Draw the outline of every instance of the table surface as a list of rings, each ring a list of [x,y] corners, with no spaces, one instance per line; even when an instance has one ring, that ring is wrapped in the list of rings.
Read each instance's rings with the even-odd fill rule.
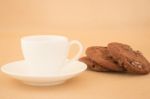
[[[3,99],[56,99],[80,99],[78,98],[87,99],[92,99],[90,98],[97,99],[150,99],[150,74],[146,75],[135,75],[116,73],[107,73],[88,71],[86,71],[74,78],[69,80],[65,83],[61,85],[45,87],[34,87],[22,84],[22,83],[0,72],[0,98]],[[20,39],[23,35],[18,36],[9,34],[1,34],[0,39],[0,64],[1,66],[7,63],[18,60],[22,59],[22,55],[20,45]],[[136,39],[130,39],[130,33],[127,34],[119,34],[117,35],[121,37],[124,36],[128,37],[125,39],[118,39],[114,37],[117,41],[120,41],[126,43],[130,43],[133,47],[134,48],[142,50],[146,57],[149,58],[150,56],[149,47],[144,43],[150,41],[148,38],[146,32],[145,34],[141,33],[137,34]],[[92,45],[105,45],[110,41],[107,35],[106,33],[99,41],[97,36],[87,39],[86,34],[82,34],[82,37],[78,36],[74,36],[77,34],[73,34],[67,36],[71,39],[76,39],[72,37],[78,37],[78,38],[83,44],[85,48]],[[108,33],[112,37],[114,34]],[[139,42],[139,39],[143,41],[143,43]],[[98,34],[99,38],[102,34]]]

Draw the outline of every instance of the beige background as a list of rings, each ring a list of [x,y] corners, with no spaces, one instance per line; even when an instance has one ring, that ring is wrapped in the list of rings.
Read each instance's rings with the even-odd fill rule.
[[[106,46],[109,42],[116,41],[126,43],[131,45],[134,49],[138,49],[142,51],[146,57],[150,60],[150,19],[150,0],[0,0],[0,65],[6,64],[6,63],[17,60],[22,59],[22,56],[20,46],[20,39],[22,36],[34,34],[57,34],[66,36],[70,38],[70,40],[75,39],[79,40],[83,43],[85,50],[88,46],[97,45]],[[78,98],[89,99],[150,99],[150,75],[138,76],[122,74],[99,73],[88,71],[86,71],[79,76],[73,79],[62,85],[50,87],[40,88],[33,87],[24,85],[13,79],[1,73],[0,74],[0,99],[41,99],[43,98],[48,99],[63,99],[67,98],[76,99]],[[72,56],[75,52],[72,47],[73,51],[70,56]]]

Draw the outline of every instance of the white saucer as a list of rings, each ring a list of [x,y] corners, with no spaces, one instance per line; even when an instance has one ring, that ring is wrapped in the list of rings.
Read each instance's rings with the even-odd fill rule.
[[[78,75],[82,72],[86,70],[87,67],[86,64],[83,63],[78,61],[73,61],[69,63],[68,62],[60,72],[59,74],[51,75],[52,74],[44,75],[35,75],[29,74],[26,68],[26,65],[24,60],[20,60],[20,61],[13,62],[5,65],[1,67],[2,72],[6,73],[7,75],[11,76],[16,79],[21,81],[26,84],[36,86],[47,86],[60,84],[71,78],[72,78]]]

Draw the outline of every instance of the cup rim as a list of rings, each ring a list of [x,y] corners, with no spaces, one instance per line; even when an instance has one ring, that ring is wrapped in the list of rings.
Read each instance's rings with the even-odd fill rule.
[[[68,38],[64,36],[60,35],[28,35],[30,36],[25,36],[21,38],[21,41],[31,42],[35,42],[39,41],[37,42],[45,41],[49,41],[49,38],[51,38],[55,39],[53,38],[57,39],[55,38],[63,40],[68,40]]]

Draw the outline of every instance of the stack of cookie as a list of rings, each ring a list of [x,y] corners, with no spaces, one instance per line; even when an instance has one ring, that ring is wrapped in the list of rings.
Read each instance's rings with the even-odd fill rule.
[[[109,43],[107,47],[95,46],[94,46],[87,48],[86,53],[86,55],[88,56],[80,58],[80,62],[81,61],[85,63],[86,63],[89,68],[90,69],[95,71],[110,72],[108,71],[121,72],[126,72],[138,74],[146,74],[150,72],[150,64],[146,58],[138,51],[134,51],[130,46],[125,44],[114,42],[113,43]]]

